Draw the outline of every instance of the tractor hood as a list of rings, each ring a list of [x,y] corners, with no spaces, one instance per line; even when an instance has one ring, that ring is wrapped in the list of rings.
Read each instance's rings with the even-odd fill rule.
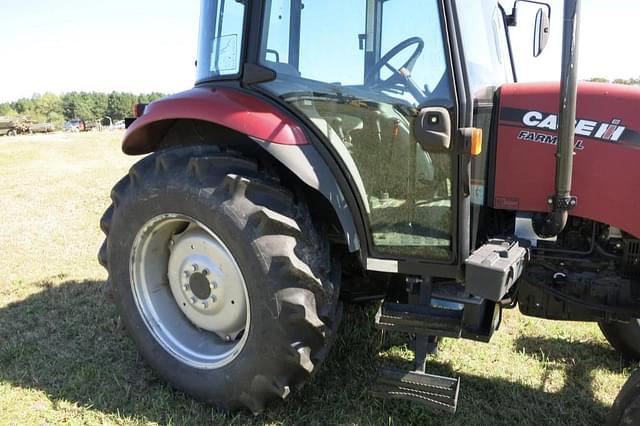
[[[572,194],[578,198],[577,206],[570,214],[590,219],[618,227],[640,239],[640,88],[609,84],[581,83],[578,88],[575,150]],[[527,212],[548,212],[547,199],[554,194],[555,158],[557,140],[558,112],[560,85],[556,83],[517,83],[503,86],[499,92],[499,118],[497,130],[495,184],[491,202],[494,208]]]

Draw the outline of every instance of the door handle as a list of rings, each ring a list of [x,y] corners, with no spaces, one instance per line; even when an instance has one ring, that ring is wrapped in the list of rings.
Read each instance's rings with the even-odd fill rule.
[[[423,149],[428,152],[440,152],[449,151],[451,144],[451,119],[448,110],[442,107],[425,107],[420,110],[414,124],[414,131],[416,139]]]

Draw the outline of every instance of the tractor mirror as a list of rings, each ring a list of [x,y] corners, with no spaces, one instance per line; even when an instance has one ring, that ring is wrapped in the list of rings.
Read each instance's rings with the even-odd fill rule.
[[[535,21],[534,34],[533,53],[534,57],[538,57],[544,50],[548,42],[549,37],[550,33],[550,19],[548,14],[544,12],[544,11],[541,7],[537,13]]]

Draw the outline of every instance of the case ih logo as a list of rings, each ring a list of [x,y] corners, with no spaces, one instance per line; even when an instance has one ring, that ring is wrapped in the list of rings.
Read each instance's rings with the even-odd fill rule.
[[[620,140],[627,127],[621,125],[621,120],[615,119],[610,123],[579,119],[576,124],[576,135],[608,141],[617,142]],[[554,131],[558,131],[558,116],[553,114],[547,114],[536,111],[530,111],[523,115],[522,121],[525,126],[532,128],[549,130]]]

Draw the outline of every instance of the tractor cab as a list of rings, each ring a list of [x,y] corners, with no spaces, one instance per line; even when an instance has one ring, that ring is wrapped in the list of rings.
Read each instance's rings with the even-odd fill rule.
[[[263,2],[258,27],[247,15],[246,2],[211,0],[203,3],[198,76],[201,82],[239,77],[244,54],[256,56],[246,59],[274,72],[268,81],[258,82],[253,86],[276,98],[297,114],[329,147],[340,160],[356,190],[367,229],[371,256],[382,258],[412,258],[442,264],[453,264],[463,257],[455,240],[459,232],[457,201],[461,195],[460,176],[464,171],[459,147],[465,142],[454,129],[471,126],[472,116],[462,109],[474,102],[482,107],[477,124],[488,138],[493,94],[498,87],[514,80],[506,28],[506,15],[495,0],[459,0],[450,4],[434,0],[363,0],[346,2],[338,0],[272,0]],[[486,158],[486,154],[475,161],[474,202],[483,205]],[[464,48],[464,64],[455,64]],[[462,46],[454,44],[454,35],[462,40]]]

